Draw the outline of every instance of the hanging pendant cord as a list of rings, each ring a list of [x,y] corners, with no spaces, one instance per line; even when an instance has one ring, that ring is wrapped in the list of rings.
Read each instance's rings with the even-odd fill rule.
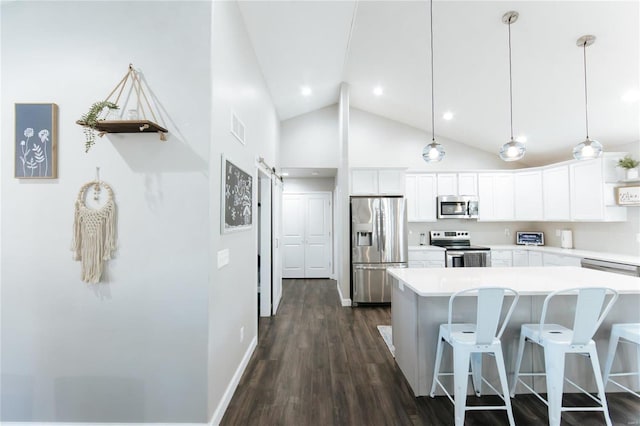
[[[433,0],[430,0],[430,39],[431,61],[431,111],[432,133],[432,142],[435,142],[435,125],[434,96],[434,64],[433,51],[434,53],[433,44]]]
[[[512,90],[512,69],[511,46],[511,23],[512,17],[510,17],[508,27],[508,39],[509,61],[509,82],[510,104],[510,130],[511,142],[514,139],[513,134],[513,113]]]
[[[587,80],[586,57],[586,50],[587,42],[586,39],[583,45],[583,53],[584,75],[584,81],[585,103],[585,112],[586,134],[586,138],[588,141],[589,137],[588,116],[588,107],[587,84]]]

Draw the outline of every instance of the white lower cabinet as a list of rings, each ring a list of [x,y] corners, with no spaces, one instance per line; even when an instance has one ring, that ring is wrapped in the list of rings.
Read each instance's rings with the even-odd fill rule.
[[[513,250],[513,261],[512,263],[514,267],[529,266],[530,266],[529,259],[529,254],[527,250]]]
[[[543,253],[543,266],[574,266],[581,267],[581,258],[572,256],[561,255],[550,253]]]
[[[432,268],[445,267],[445,255],[444,251],[414,250],[409,249],[408,254],[408,268]]]
[[[528,251],[528,266],[534,267],[535,266],[543,266],[543,254],[540,252],[532,251]]]
[[[513,250],[503,250],[500,249],[496,250],[491,250],[491,267],[509,267],[513,266]]]

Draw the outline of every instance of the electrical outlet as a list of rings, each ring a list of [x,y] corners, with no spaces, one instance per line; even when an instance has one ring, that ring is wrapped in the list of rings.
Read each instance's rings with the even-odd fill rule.
[[[508,237],[512,236],[511,235],[511,233],[510,228],[505,228],[504,231],[504,235]]]
[[[244,327],[243,325],[240,329],[240,342],[242,343],[244,339]]]
[[[218,269],[220,269],[228,264],[230,260],[230,256],[229,251],[228,249],[224,249],[217,252],[217,263]]]
[[[560,229],[556,229],[555,232],[555,236],[557,237],[561,237],[561,231]]]

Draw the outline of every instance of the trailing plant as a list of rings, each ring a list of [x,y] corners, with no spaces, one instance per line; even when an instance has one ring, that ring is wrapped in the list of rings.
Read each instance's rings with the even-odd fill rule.
[[[108,101],[102,101],[93,103],[88,111],[81,116],[80,122],[84,127],[83,131],[85,136],[85,152],[88,152],[90,148],[94,145],[97,131],[96,127],[98,123],[98,118],[105,108],[111,110],[120,108],[115,103]]]
[[[617,165],[622,168],[627,169],[632,169],[638,167],[639,164],[640,166],[640,161],[634,160],[630,155],[626,155],[626,156],[618,160],[618,161]]]

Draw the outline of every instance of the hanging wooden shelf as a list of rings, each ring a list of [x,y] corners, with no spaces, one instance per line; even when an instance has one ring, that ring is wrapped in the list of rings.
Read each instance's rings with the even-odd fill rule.
[[[148,133],[152,132],[160,134],[160,140],[165,141],[168,130],[157,123],[156,114],[145,92],[146,84],[130,63],[126,74],[111,92],[104,101],[93,104],[89,112],[75,123],[85,127],[85,152],[87,152],[95,142],[95,137],[110,133]],[[128,114],[132,114],[136,117],[140,117],[143,119],[129,120],[107,120],[115,110],[127,110]],[[135,109],[127,109],[129,96],[135,96]],[[124,92],[125,95],[123,105],[118,104]],[[97,124],[94,126],[87,125],[87,121]],[[147,119],[147,112],[151,117],[152,121]],[[125,92],[125,86],[130,89]],[[95,111],[101,107],[101,111]]]
[[[99,133],[129,133],[152,132],[158,132],[167,133],[168,130],[154,122],[147,120],[99,120],[95,128]],[[87,124],[81,120],[77,120],[76,124],[83,126]]]

